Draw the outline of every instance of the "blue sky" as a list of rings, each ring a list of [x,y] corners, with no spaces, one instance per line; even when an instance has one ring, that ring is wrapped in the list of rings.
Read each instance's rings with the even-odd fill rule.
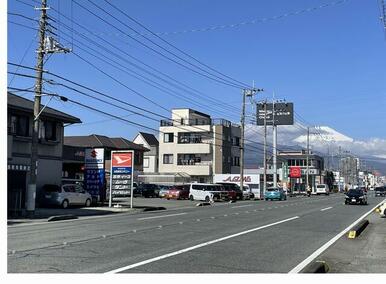
[[[313,125],[327,125],[355,139],[364,140],[375,137],[386,140],[386,38],[382,28],[377,0],[348,0],[341,3],[309,12],[259,23],[204,32],[191,32],[163,35],[165,39],[201,61],[232,77],[260,88],[264,88],[267,92],[259,94],[258,99],[274,96],[294,102],[296,112]],[[92,57],[89,53],[93,52],[82,44],[87,44],[96,49],[94,45],[64,27],[73,25],[52,9],[47,13],[58,22],[53,25],[57,28],[58,37],[63,45],[73,47],[74,53],[52,55],[45,64],[45,69],[67,78],[164,116],[171,116],[167,111],[138,96],[107,76],[80,60],[75,53],[92,62],[120,82],[153,100],[166,109],[189,107],[209,113],[214,117],[222,117],[238,122],[241,103],[241,90],[216,83],[184,69],[142,47],[126,36],[117,34],[117,30],[91,15],[71,1],[48,0],[49,5],[94,32],[121,50],[139,59],[179,81],[201,92],[201,98],[185,92],[174,92],[176,96],[184,95],[195,101],[202,108],[164,93]],[[155,32],[172,32],[239,23],[256,19],[269,18],[334,2],[330,0],[220,1],[191,0],[139,1],[122,1],[114,0],[114,4]],[[87,135],[93,133],[132,139],[138,131],[151,131],[117,121],[113,121],[106,117],[70,103],[51,101],[49,105],[80,118],[84,125],[66,127],[65,135]],[[37,44],[36,31],[8,23],[8,61],[20,64],[22,57],[26,54],[22,64],[32,66],[36,64],[35,51]],[[61,87],[46,85],[47,91],[56,92],[88,105],[119,116],[128,116],[127,112],[103,104]],[[8,2],[8,12],[22,14],[28,17],[37,18],[39,14],[33,8],[13,0]],[[33,86],[34,80],[8,76],[8,86],[24,88]],[[160,123],[135,115],[130,115],[126,119],[157,129]],[[33,27],[37,24],[17,16],[8,15],[8,20]],[[75,30],[94,40],[110,50],[115,50],[92,35],[85,33],[74,25]],[[129,34],[133,34],[128,28],[103,15],[104,19]],[[86,0],[75,0],[95,13],[102,14]],[[143,31],[118,12],[110,9],[114,16]],[[225,109],[220,103],[226,103],[234,106],[234,110]],[[105,9],[109,6],[104,2],[92,0]],[[131,68],[125,60],[114,58],[120,63]],[[115,58],[106,49],[103,54],[107,57]],[[30,0],[21,0],[32,5],[38,5]],[[74,45],[87,48],[88,54]],[[27,98],[32,98],[32,94],[20,93]],[[74,46],[70,43],[73,34]],[[26,73],[26,69],[17,71]]]

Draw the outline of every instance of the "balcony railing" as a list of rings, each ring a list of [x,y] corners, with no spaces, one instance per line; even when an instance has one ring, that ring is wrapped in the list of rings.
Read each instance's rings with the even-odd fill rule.
[[[194,159],[189,159],[183,160],[185,159],[179,159],[177,163],[177,165],[192,166],[203,166],[212,165],[212,161],[198,161]]]
[[[224,119],[204,119],[206,120],[200,119],[183,119],[179,120],[174,120],[176,121],[168,120],[161,120],[160,122],[160,126],[186,126],[207,125],[222,125],[226,127],[235,126],[237,127],[238,125]]]

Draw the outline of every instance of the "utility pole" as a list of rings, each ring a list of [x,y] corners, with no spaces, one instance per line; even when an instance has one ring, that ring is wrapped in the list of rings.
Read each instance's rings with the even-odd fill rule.
[[[263,187],[263,194],[262,198],[264,198],[266,190],[267,180],[267,153],[266,149],[267,139],[267,122],[266,118],[267,114],[267,100],[265,100],[264,105],[264,162],[263,164],[264,168]]]
[[[273,97],[273,102],[272,110],[273,109],[272,113],[273,137],[273,178],[273,187],[276,188],[277,186],[277,127],[275,121],[275,98],[274,98]],[[273,95],[273,96],[274,97],[274,94]]]
[[[306,189],[308,189],[309,183],[309,127],[307,127],[307,147],[306,164],[307,164],[306,171]]]
[[[34,105],[34,109],[32,134],[31,153],[31,157],[30,178],[28,187],[27,192],[27,215],[33,215],[35,211],[36,188],[38,165],[38,144],[39,122],[39,116],[41,100],[42,88],[43,65],[44,59],[44,46],[45,34],[47,15],[46,16],[47,5],[46,0],[42,0],[42,7],[40,8],[41,12],[39,33],[39,46],[37,52],[36,79],[35,92]]]
[[[245,115],[245,107],[246,89],[243,89],[242,98],[242,105],[241,124],[241,128],[240,147],[240,188],[242,192],[243,190],[244,170],[244,135]]]
[[[246,97],[251,97],[257,92],[262,91],[262,89],[259,89],[254,88],[250,89],[243,89],[242,94],[242,104],[241,123],[240,152],[240,189],[243,190],[244,182],[244,138],[245,118],[245,103]]]

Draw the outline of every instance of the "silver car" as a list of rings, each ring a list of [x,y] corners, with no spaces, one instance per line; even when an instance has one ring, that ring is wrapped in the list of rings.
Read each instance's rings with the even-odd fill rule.
[[[55,185],[49,185],[47,184],[43,186],[43,203],[47,205],[55,205],[60,206],[63,208],[67,208],[71,205],[83,205],[87,207],[91,205],[92,200],[92,196],[87,192],[84,189],[81,185],[77,184],[66,184],[61,186]]]

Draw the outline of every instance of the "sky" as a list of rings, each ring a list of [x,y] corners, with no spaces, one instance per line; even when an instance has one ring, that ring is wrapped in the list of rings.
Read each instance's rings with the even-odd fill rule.
[[[377,0],[349,0],[343,1],[321,0],[262,0],[258,1],[248,0],[208,1],[202,0],[126,1],[110,0],[114,5],[181,50],[203,63],[237,80],[265,90],[257,94],[256,100],[275,98],[293,102],[296,114],[311,125],[328,126],[347,136],[360,141],[386,140],[386,33],[380,20],[380,11]],[[70,53],[56,53],[49,56],[44,66],[46,70],[140,108],[137,112],[144,113],[152,120],[100,102],[58,85],[45,84],[45,91],[62,95],[86,105],[81,106],[66,102],[51,100],[48,105],[80,118],[84,123],[65,127],[65,135],[83,135],[96,134],[133,139],[139,130],[156,134],[160,119],[171,116],[170,109],[189,107],[209,114],[215,118],[225,118],[237,123],[240,119],[242,88],[222,84],[191,71],[154,52],[166,54],[165,48],[197,66],[199,64],[153,36],[103,1],[69,0],[65,1],[48,0],[50,21],[56,34],[55,38],[64,46],[73,49]],[[7,35],[8,61],[32,67],[36,64],[37,32],[38,23],[11,13],[37,19],[40,13],[30,6],[39,5],[32,0],[8,0],[8,31]],[[28,88],[34,85],[34,80],[8,74],[7,87]],[[164,92],[129,75],[133,71],[149,78],[169,89]],[[87,106],[107,112],[147,127],[141,128],[90,110]],[[46,77],[96,96],[96,94],[52,76]],[[32,75],[30,70],[8,66],[8,71]],[[130,30],[129,25],[144,34],[164,50]],[[111,15],[119,19],[121,23],[100,11],[92,2],[109,11]],[[252,118],[254,109],[249,104],[247,108],[248,120]],[[16,93],[32,100],[33,93]],[[176,80],[185,86],[177,89],[172,86]],[[78,3],[101,17],[95,17],[76,3]],[[154,49],[146,48],[132,39],[145,43]],[[91,33],[79,28],[76,23],[86,27]],[[128,56],[146,63],[146,67]],[[294,13],[308,8],[316,8],[300,13]],[[120,71],[111,65],[120,64]],[[89,65],[84,60],[89,61],[99,69]],[[247,22],[233,27],[229,25]],[[42,103],[49,102],[47,96]]]

